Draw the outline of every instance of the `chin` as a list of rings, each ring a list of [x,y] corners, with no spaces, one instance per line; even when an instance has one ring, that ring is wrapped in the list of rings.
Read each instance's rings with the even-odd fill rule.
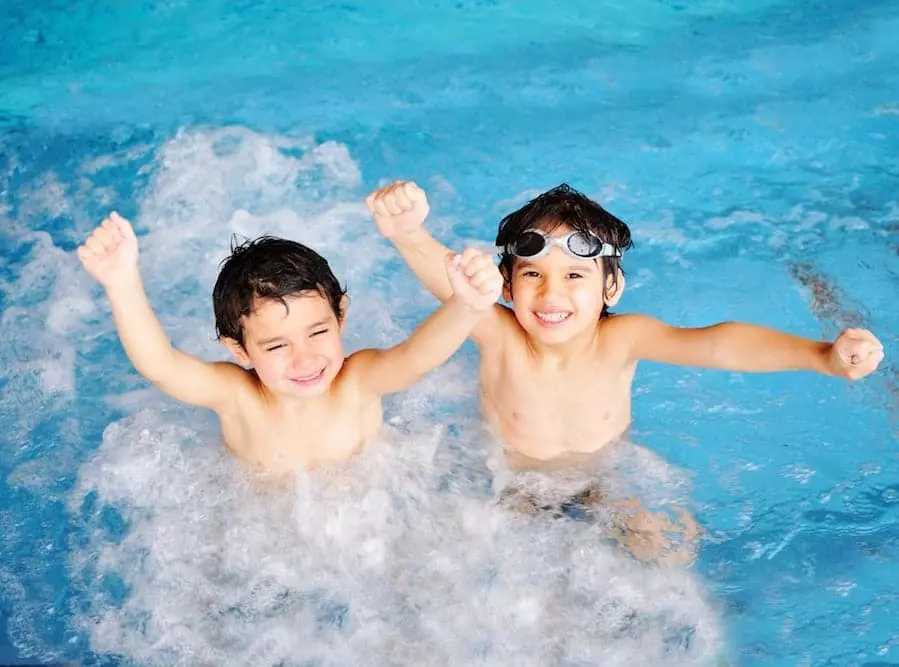
[[[289,383],[288,387],[291,394],[295,396],[310,397],[318,396],[327,393],[331,386],[333,378],[325,377],[315,383],[307,386],[303,386],[293,383]]]
[[[576,336],[570,331],[558,329],[548,330],[538,325],[536,325],[529,328],[528,333],[534,339],[545,344],[558,344],[566,342]]]
[[[537,324],[529,328],[529,335],[541,343],[548,345],[562,345],[568,343],[584,336],[588,330],[587,328],[572,326],[575,323],[569,323],[568,326],[548,329]]]

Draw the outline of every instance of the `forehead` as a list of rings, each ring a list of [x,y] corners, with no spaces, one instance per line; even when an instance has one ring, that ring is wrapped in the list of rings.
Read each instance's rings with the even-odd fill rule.
[[[552,237],[557,237],[562,236],[576,230],[568,224],[553,218],[546,218],[540,220],[532,227],[540,230]]]
[[[286,327],[298,327],[309,326],[315,323],[336,319],[328,300],[319,293],[310,291],[298,295],[288,296],[283,299],[265,298],[255,300],[251,312],[243,318],[244,327],[248,333],[257,334]]]

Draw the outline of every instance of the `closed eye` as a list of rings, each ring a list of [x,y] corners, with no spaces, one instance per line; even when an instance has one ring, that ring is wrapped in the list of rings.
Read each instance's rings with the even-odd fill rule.
[[[313,337],[321,335],[326,333],[330,330],[326,328],[324,329],[316,330],[310,334],[310,337]]]
[[[277,344],[264,348],[268,352],[272,352],[284,347],[284,344]]]

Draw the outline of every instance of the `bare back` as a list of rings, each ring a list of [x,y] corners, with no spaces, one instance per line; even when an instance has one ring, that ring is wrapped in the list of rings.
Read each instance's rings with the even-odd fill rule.
[[[509,309],[503,308],[495,334],[481,341],[480,370],[482,409],[485,421],[498,431],[508,451],[509,464],[514,467],[541,466],[552,460],[561,464],[596,452],[625,432],[631,422],[631,387],[636,367],[612,332],[617,328],[614,316],[601,321],[587,348],[587,352],[564,362],[548,363],[531,349],[524,332]]]
[[[234,365],[233,375],[236,389],[234,408],[219,414],[223,437],[228,448],[238,457],[256,467],[276,472],[287,472],[299,467],[314,467],[319,464],[345,460],[357,452],[365,441],[377,436],[382,425],[382,409],[380,397],[363,393],[353,381],[351,362],[349,358],[329,391],[313,403],[301,407],[278,401],[268,393],[253,372]]]

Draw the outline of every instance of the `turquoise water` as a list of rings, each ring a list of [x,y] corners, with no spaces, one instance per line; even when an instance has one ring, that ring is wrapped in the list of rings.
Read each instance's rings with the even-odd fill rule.
[[[5,2],[0,10],[0,218],[2,338],[0,349],[1,659],[92,664],[229,664],[419,664],[591,664],[700,664],[716,653],[745,665],[899,665],[897,395],[899,184],[899,5],[895,2],[569,2],[444,2],[312,5],[173,1],[136,3]],[[888,351],[882,372],[853,386],[806,373],[760,377],[642,365],[635,385],[635,438],[658,456],[645,459],[653,494],[687,494],[707,532],[698,561],[689,573],[643,572],[595,546],[579,526],[518,526],[481,507],[485,470],[475,432],[475,351],[467,346],[448,367],[386,407],[398,441],[349,467],[347,501],[332,477],[313,477],[285,496],[260,496],[220,450],[213,420],[150,392],[123,358],[102,299],[70,251],[112,205],[136,221],[149,293],[177,345],[216,358],[208,293],[232,232],[288,234],[322,249],[350,289],[349,347],[397,341],[434,306],[388,246],[377,239],[360,201],[373,186],[392,178],[414,178],[431,194],[434,232],[454,247],[473,239],[491,241],[499,218],[534,193],[565,181],[593,195],[631,224],[637,245],[625,262],[629,285],[619,310],[645,312],[685,326],[739,318],[818,338],[858,324],[877,332]],[[560,589],[544,583],[568,566]]]

